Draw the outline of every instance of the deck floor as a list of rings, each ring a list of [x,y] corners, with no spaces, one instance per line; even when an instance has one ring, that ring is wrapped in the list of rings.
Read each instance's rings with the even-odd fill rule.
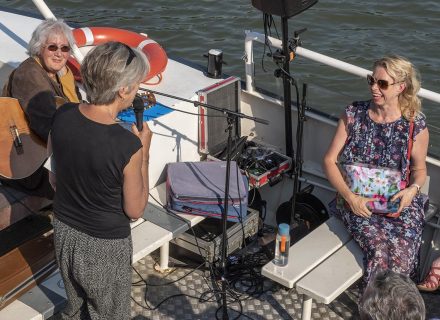
[[[213,286],[208,270],[196,270],[192,267],[185,267],[179,260],[170,259],[177,266],[172,273],[162,275],[154,270],[155,260],[159,259],[155,253],[139,261],[133,265],[133,275],[132,298],[132,317],[137,320],[146,319],[158,320],[169,319],[216,319],[216,312],[219,306],[212,293]],[[239,298],[243,309],[241,315],[236,311],[240,309],[240,304],[231,297],[228,305],[229,319],[301,319],[302,299],[295,289],[287,290],[266,278],[253,278],[258,285],[263,286],[261,293],[253,296],[247,295],[244,291],[248,288],[246,280],[244,286],[239,280],[235,282],[236,286],[234,291]],[[355,285],[330,305],[319,304],[313,303],[312,319],[357,319],[357,301],[359,293]],[[208,302],[200,302],[199,297],[206,298],[213,298]],[[221,310],[217,316],[221,320]],[[170,296],[174,297],[164,301]],[[171,282],[175,282],[167,285],[163,285]],[[142,276],[142,280],[137,273]]]
[[[212,293],[214,285],[211,279],[209,270],[205,265],[195,270],[196,263],[185,261],[181,258],[170,257],[170,264],[173,271],[164,274],[157,272],[154,268],[155,264],[159,259],[159,250],[156,251],[133,264],[132,287],[131,316],[134,320],[201,319],[215,320],[219,305]],[[248,276],[244,273],[241,277],[239,282],[235,276],[230,285],[234,285],[235,290],[227,292],[233,292],[235,296],[228,299],[229,319],[301,319],[302,303],[302,296],[297,293],[295,289],[288,290],[274,282],[260,275],[261,265],[269,261],[255,240],[247,247],[232,256],[237,257],[245,257],[246,265],[252,264],[257,272]],[[359,292],[356,283],[329,305],[313,303],[312,312],[312,319],[358,319],[357,304],[359,297]],[[440,290],[435,293],[422,293],[427,311],[427,320],[440,320]],[[240,305],[237,301],[238,296],[242,307],[242,315],[233,310],[240,310]],[[50,320],[60,320],[60,315],[54,315]],[[245,292],[250,289],[256,294],[250,295]],[[231,267],[231,278],[234,274],[234,267]],[[221,320],[221,312],[217,316]],[[253,286],[248,285],[252,281]]]
[[[156,271],[154,267],[159,258],[157,251],[133,264],[131,314],[132,320],[169,320],[173,319],[184,320],[198,319],[214,320],[219,306],[212,294],[206,292],[212,292],[213,285],[210,279],[208,270],[197,269],[172,257],[169,264],[173,271],[163,274]],[[288,290],[264,277],[262,293],[258,295],[250,296],[243,292],[250,287],[237,282],[235,293],[240,297],[242,308],[242,314],[237,313],[240,307],[238,302],[228,301],[229,319],[276,320],[274,319],[301,320],[302,298],[294,289]],[[332,303],[328,305],[313,302],[312,313],[312,319],[328,320],[341,319],[359,319],[357,308],[357,302],[359,298],[359,290],[355,284]],[[426,320],[440,320],[440,290],[435,293],[422,294],[427,311]],[[59,314],[50,318],[49,320],[60,320]],[[210,299],[214,301],[203,302],[199,298]],[[221,320],[221,312],[217,314],[217,318]],[[254,252],[257,250],[251,246],[250,250]],[[254,277],[254,281],[258,282],[259,277]],[[246,249],[244,254],[248,254],[250,249]]]

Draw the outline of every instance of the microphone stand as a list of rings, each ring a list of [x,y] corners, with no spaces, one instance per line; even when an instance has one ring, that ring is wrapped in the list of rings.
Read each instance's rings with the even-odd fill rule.
[[[302,155],[303,145],[303,135],[304,123],[306,119],[305,115],[306,105],[307,85],[308,84],[304,83],[302,89],[302,99],[301,103],[297,106],[298,110],[298,118],[296,142],[296,154],[294,174],[294,184],[291,209],[292,211],[290,219],[290,222],[294,222],[298,215],[295,211],[297,196],[301,188],[301,184],[299,179],[302,175],[302,171],[303,159]]]
[[[221,112],[226,115],[228,127],[227,128],[228,133],[227,146],[226,169],[225,191],[224,200],[224,208],[222,212],[222,231],[221,254],[221,281],[222,285],[221,289],[222,303],[222,319],[227,320],[229,319],[227,307],[227,299],[226,295],[227,279],[226,280],[227,272],[226,262],[227,256],[227,219],[228,211],[229,193],[230,171],[230,150],[232,142],[232,130],[234,121],[239,118],[244,118],[268,125],[269,121],[255,117],[248,116],[242,113],[229,110],[225,108],[222,108],[192,100],[187,99],[147,89],[139,88],[139,90],[155,94],[191,103],[196,107],[201,106]]]

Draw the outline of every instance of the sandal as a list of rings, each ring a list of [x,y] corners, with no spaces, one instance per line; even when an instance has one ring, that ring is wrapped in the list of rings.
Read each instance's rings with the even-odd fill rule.
[[[429,292],[433,292],[440,288],[440,267],[435,267],[433,266],[423,282],[418,285],[417,286],[420,291]],[[439,273],[434,273],[438,269]]]

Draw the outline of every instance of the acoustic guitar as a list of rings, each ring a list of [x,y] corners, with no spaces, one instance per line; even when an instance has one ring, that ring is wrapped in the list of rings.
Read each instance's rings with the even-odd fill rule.
[[[47,158],[46,144],[37,136],[31,130],[26,117],[17,99],[8,97],[0,97],[0,176],[9,179],[21,179],[29,176],[35,172],[44,162]],[[56,97],[57,107],[66,102],[63,98]]]

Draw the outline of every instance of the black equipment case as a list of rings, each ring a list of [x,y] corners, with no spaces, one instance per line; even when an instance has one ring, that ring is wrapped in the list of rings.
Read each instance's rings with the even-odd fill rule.
[[[210,264],[220,258],[221,252],[221,242],[222,238],[221,227],[221,223],[218,219],[207,218],[199,223],[191,229],[186,231],[170,242],[171,244],[171,255],[179,254],[187,258],[192,257],[194,261],[202,259]],[[242,223],[238,222],[228,222],[227,227],[227,237],[228,241],[227,250],[227,256],[228,256],[244,246],[244,240],[256,235],[258,231],[259,221],[259,212],[253,209],[248,209],[246,218],[244,218]]]

